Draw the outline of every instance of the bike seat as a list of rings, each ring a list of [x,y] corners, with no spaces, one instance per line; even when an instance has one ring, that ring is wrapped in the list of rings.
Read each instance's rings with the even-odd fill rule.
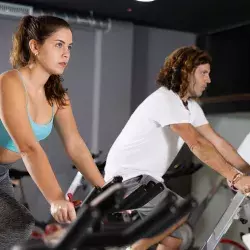
[[[26,176],[30,176],[30,175],[27,171],[23,171],[15,169],[10,169],[9,171],[9,175],[12,180],[14,179],[15,180],[19,180],[24,177]]]

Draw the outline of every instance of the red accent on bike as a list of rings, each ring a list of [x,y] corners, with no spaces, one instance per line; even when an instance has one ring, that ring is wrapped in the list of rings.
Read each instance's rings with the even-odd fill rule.
[[[33,239],[34,238],[37,239],[41,239],[42,238],[42,234],[36,231],[32,231],[31,235]]]
[[[81,205],[82,203],[82,201],[80,200],[73,200],[73,195],[70,193],[67,194],[67,195],[69,199],[70,202],[72,202],[75,208]]]
[[[220,243],[225,243],[233,245],[237,247],[242,250],[247,250],[247,249],[237,242],[234,241],[229,239],[224,238],[220,240]]]
[[[53,233],[59,230],[59,227],[55,224],[48,224],[47,226],[46,224],[45,231],[45,235],[48,235]]]
[[[70,202],[72,202],[73,198],[73,194],[72,193],[68,193],[67,195],[68,197]]]

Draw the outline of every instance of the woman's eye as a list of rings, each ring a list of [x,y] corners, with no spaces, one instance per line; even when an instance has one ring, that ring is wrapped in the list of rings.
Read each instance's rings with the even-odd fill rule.
[[[60,48],[61,48],[63,44],[61,43],[57,43],[56,46]]]

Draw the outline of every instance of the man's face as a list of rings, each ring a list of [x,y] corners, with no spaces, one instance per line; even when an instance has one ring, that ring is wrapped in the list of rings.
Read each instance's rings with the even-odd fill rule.
[[[188,95],[191,97],[200,97],[207,86],[211,81],[210,76],[210,64],[202,64],[198,66],[190,76],[189,79],[190,85],[189,83],[188,91]]]

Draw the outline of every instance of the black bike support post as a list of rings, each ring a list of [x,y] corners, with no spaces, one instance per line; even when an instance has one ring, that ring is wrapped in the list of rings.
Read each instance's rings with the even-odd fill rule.
[[[101,248],[110,247],[121,247],[125,245],[127,245],[127,239],[124,239],[124,238],[120,230],[115,230],[117,231],[107,232],[98,232],[84,236],[83,238],[82,236],[81,242],[79,245],[79,249],[93,249],[97,248],[97,249]]]

